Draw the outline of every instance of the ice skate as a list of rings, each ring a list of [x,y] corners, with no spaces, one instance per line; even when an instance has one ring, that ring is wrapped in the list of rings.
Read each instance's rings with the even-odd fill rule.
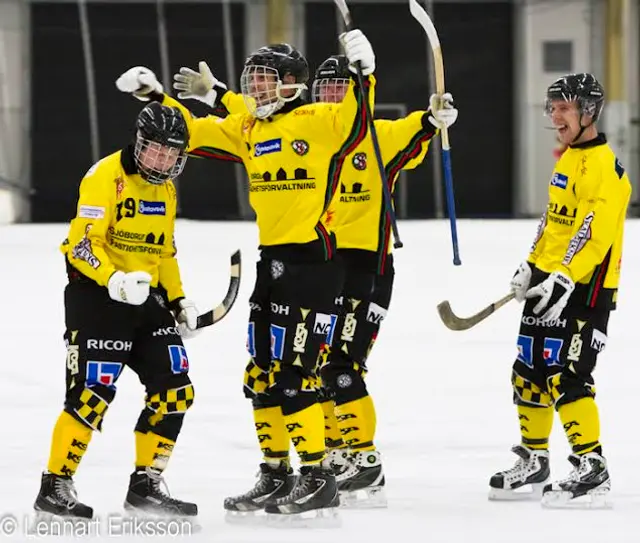
[[[300,474],[293,489],[288,495],[269,502],[265,507],[269,522],[273,525],[332,527],[340,525],[337,509],[340,503],[336,480],[332,470],[322,466],[303,466],[300,470]]]
[[[380,508],[387,507],[387,502],[384,490],[385,480],[380,453],[375,450],[352,453],[347,466],[336,478],[342,506],[350,508]]]
[[[43,473],[42,476],[40,490],[34,504],[34,508],[38,519],[44,519],[58,517],[71,517],[79,519],[93,519],[93,509],[90,507],[78,501],[74,484],[71,476],[63,476],[50,473]]]
[[[550,477],[549,454],[548,450],[534,450],[521,445],[515,445],[511,450],[519,457],[513,467],[507,470],[496,473],[490,478],[490,486],[489,499],[501,501],[508,500],[517,500],[540,499],[543,487]]]
[[[263,511],[266,504],[277,499],[288,495],[294,487],[296,478],[291,468],[282,461],[279,466],[275,467],[265,463],[260,464],[259,479],[253,488],[246,493],[233,497],[229,497],[224,500],[224,507],[227,511],[226,518],[228,522],[251,522],[257,517],[264,517]]]
[[[131,474],[129,487],[124,504],[125,510],[137,516],[155,516],[172,517],[195,516],[199,513],[196,504],[182,501],[170,497],[166,484],[160,472],[151,468],[140,468]]]
[[[556,508],[574,507],[581,508],[607,508],[611,506],[607,501],[611,486],[610,478],[605,458],[594,452],[581,455],[571,454],[568,459],[574,467],[567,478],[546,485],[543,490],[542,503],[543,507]]]
[[[337,477],[346,470],[347,470],[351,463],[351,455],[348,448],[335,448],[327,451],[327,456],[323,462],[323,466],[331,468],[335,476]]]

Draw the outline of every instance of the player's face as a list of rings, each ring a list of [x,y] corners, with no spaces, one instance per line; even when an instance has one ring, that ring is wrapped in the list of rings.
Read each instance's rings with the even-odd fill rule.
[[[277,82],[278,78],[276,73],[257,71],[251,75],[249,82],[249,92],[251,97],[254,98],[257,107],[259,107],[270,104],[277,100]]]
[[[573,101],[569,102],[564,100],[552,100],[547,105],[547,114],[551,120],[557,134],[559,142],[568,145],[572,143],[578,135],[581,129],[579,108],[577,102]]]
[[[175,166],[180,154],[180,150],[173,147],[168,147],[156,142],[148,142],[140,152],[139,161],[144,168],[152,171],[163,172],[168,172]]]
[[[318,91],[318,97],[320,102],[338,103],[342,102],[346,94],[348,87],[348,82],[341,80],[327,80],[320,83]]]

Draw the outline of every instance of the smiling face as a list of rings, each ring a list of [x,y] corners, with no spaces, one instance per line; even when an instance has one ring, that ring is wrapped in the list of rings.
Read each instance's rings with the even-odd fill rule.
[[[569,101],[559,99],[554,100],[548,100],[545,109],[545,113],[550,119],[555,129],[559,142],[567,146],[572,144],[579,143],[592,139],[597,136],[597,131],[591,115],[583,114],[579,102],[575,100]]]

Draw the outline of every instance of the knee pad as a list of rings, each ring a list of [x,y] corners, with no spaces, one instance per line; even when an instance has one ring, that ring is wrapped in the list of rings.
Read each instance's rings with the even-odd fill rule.
[[[186,381],[173,388],[168,388],[147,396],[145,407],[138,420],[135,431],[143,433],[152,432],[175,442],[180,431],[185,414],[192,405],[194,400],[195,394],[194,388],[187,376]]]
[[[548,391],[543,389],[531,381],[521,376],[516,371],[512,371],[512,376],[513,400],[516,405],[548,407],[552,404],[552,398]]]
[[[347,364],[330,361],[320,369],[320,375],[324,389],[328,398],[332,399],[338,405],[357,400],[368,395],[364,377],[366,374],[366,369],[356,362],[351,362]]]
[[[115,387],[111,387],[103,385],[95,385],[91,386],[87,386],[77,389],[74,388],[68,396],[65,405],[65,410],[80,422],[93,430],[101,431],[103,421],[109,406],[115,396]]]
[[[563,405],[587,397],[595,398],[595,387],[581,378],[566,369],[565,371],[553,375],[548,378],[548,386],[552,400],[556,410]]]

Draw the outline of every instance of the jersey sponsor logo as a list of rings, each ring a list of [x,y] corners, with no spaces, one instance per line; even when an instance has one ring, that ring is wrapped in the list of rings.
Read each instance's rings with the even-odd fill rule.
[[[267,154],[281,152],[282,150],[282,141],[281,137],[276,139],[269,140],[262,142],[256,143],[254,149],[254,156],[259,157]]]
[[[331,332],[332,320],[331,315],[322,313],[317,313],[315,319],[313,330],[314,334],[325,335],[323,336],[328,337]]]
[[[351,188],[349,190],[344,182],[340,184],[340,202],[344,203],[369,201],[371,199],[370,190],[368,189],[363,190],[363,184],[359,182],[355,182],[351,184]]]
[[[166,206],[164,202],[157,202],[141,200],[140,199],[138,207],[138,213],[145,215],[159,215],[163,216],[166,215]]]
[[[131,351],[133,347],[133,341],[112,340],[92,339],[87,339],[87,349],[102,350],[129,351]]]
[[[171,369],[174,374],[184,373],[189,370],[189,363],[185,347],[181,345],[169,345],[168,347],[171,365]]]
[[[568,248],[562,263],[564,265],[570,264],[576,254],[582,250],[586,244],[591,238],[592,235],[590,226],[594,218],[594,212],[590,212],[585,217],[582,224],[574,237],[570,240]]]
[[[105,207],[101,206],[87,205],[80,205],[78,213],[78,218],[95,219],[103,219],[105,215]]]
[[[155,337],[173,335],[180,335],[179,331],[178,331],[177,327],[166,327],[164,328],[160,328],[156,330],[152,333],[152,336]]]
[[[270,327],[271,349],[271,353],[272,359],[277,360],[282,360],[284,352],[285,339],[286,335],[286,329],[283,327],[271,324]]]
[[[568,181],[568,176],[565,175],[557,172],[555,172],[550,182],[551,186],[554,186],[562,189],[566,189]]]
[[[607,341],[607,335],[600,331],[601,330],[594,329],[592,333],[592,337],[590,347],[598,352],[603,351],[606,345]]]
[[[386,318],[387,314],[387,309],[373,302],[369,304],[366,321],[379,325]]]
[[[72,256],[73,258],[87,262],[92,268],[97,269],[101,266],[101,261],[93,254],[92,245],[88,235],[93,226],[92,224],[88,224],[85,229],[85,235],[72,250]]]
[[[123,366],[122,364],[117,362],[95,361],[87,361],[86,380],[86,386],[90,387],[100,385],[110,387],[114,387],[116,381],[121,373]]]

